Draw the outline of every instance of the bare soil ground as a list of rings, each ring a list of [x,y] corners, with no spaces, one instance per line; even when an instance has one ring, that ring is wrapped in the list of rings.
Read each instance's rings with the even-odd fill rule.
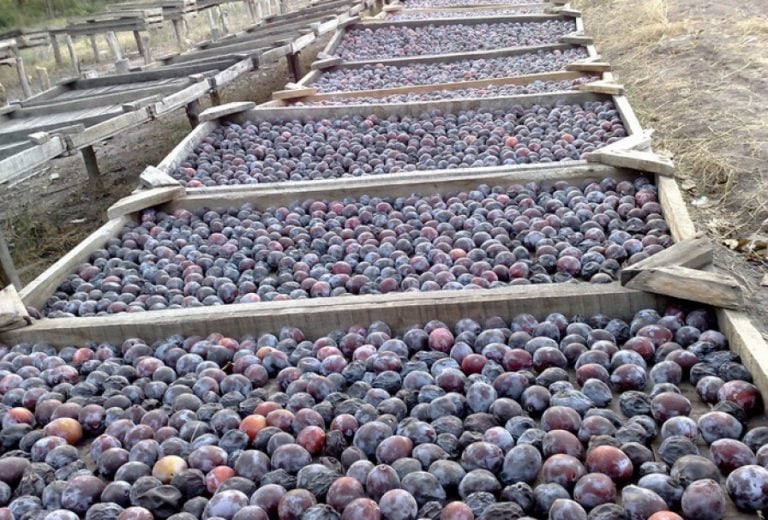
[[[765,335],[768,330],[768,288],[760,285],[768,270],[768,174],[764,167],[768,157],[768,124],[764,121],[768,110],[768,19],[765,0],[745,0],[738,2],[702,0],[575,0],[583,13],[587,32],[592,36],[599,51],[614,67],[617,78],[627,89],[629,99],[644,128],[655,128],[654,143],[655,149],[670,152],[679,166],[679,180],[695,224],[716,242],[716,267],[740,280],[749,293],[748,311]]]

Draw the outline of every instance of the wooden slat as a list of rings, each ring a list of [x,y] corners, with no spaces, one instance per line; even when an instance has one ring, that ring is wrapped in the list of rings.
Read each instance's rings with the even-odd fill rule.
[[[629,281],[625,284],[627,288],[659,294],[729,309],[741,309],[744,304],[744,297],[742,288],[734,278],[723,274],[702,271],[679,266],[669,266],[665,267],[653,267],[640,271]]]
[[[0,331],[17,329],[25,326],[31,323],[32,321],[16,289],[12,284],[0,290]]]
[[[254,63],[252,59],[248,58],[240,61],[215,75],[211,78],[209,80],[212,89],[219,89],[254,69]]]
[[[217,127],[216,122],[205,122],[194,128],[158,165],[158,169],[169,175],[185,160],[195,147]]]
[[[249,110],[257,105],[253,102],[233,102],[210,107],[199,114],[199,121],[202,122],[211,121],[230,115]]]
[[[287,100],[303,98],[317,95],[317,89],[313,88],[300,88],[298,89],[293,89],[277,91],[273,92],[272,97],[273,100]]]
[[[65,279],[69,275],[74,272],[80,264],[87,262],[92,252],[101,247],[111,238],[115,237],[131,220],[127,217],[123,217],[108,222],[99,228],[31,282],[20,291],[20,296],[25,305],[36,308],[41,308],[50,296]]]
[[[760,390],[763,396],[768,396],[768,344],[763,336],[752,323],[745,313],[724,309],[716,309],[716,313],[720,330],[728,339],[730,349],[740,356],[742,362],[752,375],[754,383]],[[768,410],[768,399],[763,398],[763,404]]]
[[[677,182],[672,178],[656,175],[656,183],[659,193],[659,199],[665,219],[670,229],[671,234],[675,241],[680,241],[695,237],[696,230],[688,212]]]
[[[186,106],[189,102],[200,98],[207,94],[210,89],[210,85],[208,81],[201,81],[162,99],[151,107],[155,116],[159,116]]]
[[[591,315],[609,310],[612,316],[628,319],[641,309],[662,306],[667,300],[651,294],[623,289],[617,284],[552,284],[536,286],[535,292],[528,286],[517,286],[479,291],[409,293],[351,297],[320,298],[312,300],[274,302],[156,311],[148,313],[127,313],[91,318],[44,319],[22,329],[1,334],[0,340],[12,344],[24,341],[44,342],[60,346],[82,344],[87,341],[115,343],[130,337],[140,337],[147,341],[156,341],[177,334],[205,336],[213,332],[221,332],[233,337],[276,331],[289,324],[305,331],[311,339],[327,334],[330,330],[383,320],[398,332],[410,325],[438,318],[450,325],[462,318],[484,319],[491,316],[513,316],[525,311],[541,318],[552,312],[561,312],[567,315]]]
[[[51,159],[64,153],[67,149],[64,139],[59,136],[55,136],[48,141],[38,146],[31,147],[0,161],[0,185],[8,182],[20,175],[26,172],[39,167],[46,163]]]
[[[141,174],[140,177],[140,181],[141,185],[147,188],[155,188],[171,186],[180,186],[180,183],[175,179],[153,166],[147,166]]]
[[[660,252],[632,265],[624,267],[620,274],[620,281],[624,284],[636,276],[643,270],[659,267],[674,266],[680,266],[698,270],[713,263],[713,247],[710,240],[702,236],[697,237],[683,240]]]
[[[611,165],[618,167],[629,168],[674,178],[676,170],[674,163],[670,160],[654,153],[636,150],[601,150],[599,149],[587,155],[587,161]]]
[[[123,216],[173,200],[184,195],[186,190],[178,184],[177,186],[172,186],[160,187],[137,192],[120,200],[107,209],[107,216],[109,220],[117,219]]]
[[[95,144],[103,140],[118,134],[128,129],[139,125],[152,119],[150,112],[149,107],[145,107],[138,110],[121,114],[106,121],[89,127],[82,133],[67,138],[68,147],[72,149],[78,149]]]
[[[564,17],[557,14],[538,13],[526,14],[504,14],[496,16],[480,16],[461,18],[436,18],[412,20],[374,20],[362,21],[356,25],[360,28],[368,28],[373,29],[393,26],[398,27],[422,27],[430,25],[452,25],[456,24],[467,25],[474,25],[500,23],[531,23],[570,19],[572,17]]]

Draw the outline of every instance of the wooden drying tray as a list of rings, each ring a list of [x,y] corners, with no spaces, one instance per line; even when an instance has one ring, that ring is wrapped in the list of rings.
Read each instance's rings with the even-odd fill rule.
[[[141,192],[121,201],[110,210],[112,219],[87,238],[22,290],[20,294],[25,305],[41,308],[61,283],[109,239],[117,236],[128,223],[138,221],[140,209],[160,204],[159,209],[167,212],[181,207],[193,210],[209,207],[236,207],[247,202],[260,209],[311,199],[326,199],[366,194],[372,196],[404,196],[413,193],[449,193],[470,189],[480,184],[505,185],[537,181],[547,186],[559,180],[581,183],[610,176],[619,179],[634,179],[638,173],[602,165],[582,164],[572,164],[553,168],[530,167],[526,168],[497,168],[493,171],[470,173],[453,172],[448,175],[426,172],[421,175],[401,174],[345,179],[343,191],[339,190],[339,180],[280,183],[231,187],[227,189],[205,188],[185,191],[178,186],[169,186]],[[675,199],[674,194],[665,194],[664,190],[678,188],[675,182],[660,186],[662,208],[667,219],[687,219],[687,213],[668,207],[668,201]],[[213,315],[219,313],[228,314],[233,305],[208,308],[207,313]],[[247,305],[246,308],[282,308],[278,301],[260,304]],[[353,300],[386,302],[392,295],[377,295]],[[328,300],[325,305],[331,308],[350,299],[342,297]],[[184,319],[190,309],[166,311],[180,319]],[[67,319],[42,320],[54,327],[73,320]],[[86,323],[99,324],[104,317],[81,318]],[[587,283],[574,284],[581,290],[592,286]],[[673,230],[673,237],[677,240],[674,230],[681,227],[669,225]],[[532,291],[515,287],[513,291]],[[166,310],[150,313],[153,317]],[[138,319],[127,314],[124,319]],[[142,318],[146,321],[147,314],[139,313]],[[313,307],[324,304],[312,302]],[[536,294],[542,286],[536,286]]]
[[[543,103],[551,104],[560,101],[579,103],[612,99],[621,117],[628,135],[642,134],[642,129],[625,97],[601,95],[583,92],[570,91],[553,93],[473,99],[465,99],[373,105],[300,106],[278,107],[266,105],[238,113],[229,113],[220,119],[208,121],[198,126],[179,143],[157,166],[164,173],[170,175],[209,134],[220,125],[229,122],[241,123],[248,121],[313,118],[317,119],[339,117],[346,115],[376,115],[383,119],[393,115],[417,115],[436,109],[446,112],[453,112],[462,110],[495,109],[517,105],[526,106]],[[447,177],[458,175],[497,171],[501,167],[470,168],[407,172],[414,178],[438,174]],[[560,162],[536,164],[535,168],[544,171],[550,169],[557,170],[563,167]],[[343,189],[354,179],[343,178],[331,181]],[[528,169],[528,165],[518,165],[501,168],[512,171]],[[213,191],[226,191],[234,188],[230,186],[204,188]],[[192,193],[201,188],[188,188],[187,192]],[[579,160],[571,164],[584,164],[587,162]],[[238,190],[248,185],[234,187]],[[381,177],[389,178],[393,176],[389,174]]]

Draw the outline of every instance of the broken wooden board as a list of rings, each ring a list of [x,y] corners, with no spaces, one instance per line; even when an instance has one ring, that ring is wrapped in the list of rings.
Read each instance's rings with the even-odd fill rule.
[[[624,95],[625,89],[623,85],[614,82],[612,81],[598,80],[576,86],[576,89],[582,91],[617,96]]]
[[[680,266],[692,269],[699,269],[709,265],[713,262],[713,247],[711,241],[702,235],[697,237],[683,240],[662,251],[636,263],[622,268],[620,275],[621,284],[626,284],[644,270],[660,267]]]
[[[199,121],[203,122],[215,120],[230,115],[249,110],[256,107],[256,103],[252,102],[232,102],[211,107],[201,112],[199,116]]]
[[[144,186],[151,189],[154,188],[180,186],[180,183],[174,178],[153,166],[147,166],[140,176],[140,183]]]
[[[185,195],[185,190],[181,185],[150,189],[136,193],[122,199],[107,209],[107,216],[109,220],[117,219],[123,216],[170,201],[174,199]]]
[[[301,98],[318,95],[317,88],[308,87],[307,88],[293,89],[287,90],[277,91],[272,94],[272,100],[278,101],[279,100],[285,100]]]
[[[582,32],[572,32],[574,33],[569,33],[562,36],[558,39],[561,43],[565,43],[579,45],[591,45],[594,43],[594,39],[588,36]]]
[[[744,304],[744,298],[743,289],[733,277],[717,273],[707,272],[680,266],[646,268],[640,272],[623,286],[631,289],[659,294],[722,308],[740,310]]]
[[[674,177],[676,169],[674,163],[670,160],[654,153],[636,150],[605,150],[599,149],[588,154],[587,159],[588,162],[599,163],[617,167],[629,168],[641,171],[649,172],[668,177]]]
[[[13,285],[9,285],[0,291],[0,330],[11,330],[20,328],[29,325],[32,321],[16,289]]]
[[[565,70],[569,71],[588,72],[598,73],[601,72],[610,72],[612,69],[610,63],[601,61],[599,57],[582,60],[578,60],[565,66]]]
[[[344,60],[338,57],[334,57],[315,61],[310,66],[311,70],[322,70],[333,67],[339,66],[344,64]]]

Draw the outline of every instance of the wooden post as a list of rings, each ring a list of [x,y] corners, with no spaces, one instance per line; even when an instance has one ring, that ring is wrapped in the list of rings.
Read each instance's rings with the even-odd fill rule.
[[[129,72],[130,66],[130,60],[123,58],[115,62],[115,69],[118,74],[124,74]]]
[[[218,105],[222,104],[221,96],[219,91],[216,89],[212,89],[209,96],[212,105]]]
[[[61,51],[58,40],[57,35],[53,33],[50,33],[50,39],[54,56],[55,62],[58,67],[63,66],[63,59],[61,53]]]
[[[36,73],[42,91],[50,89],[51,85],[47,70],[45,67],[35,67]]]
[[[108,44],[112,52],[116,62],[122,60],[123,56],[121,48],[116,35],[114,31],[108,31],[105,35]]]
[[[96,154],[92,146],[88,146],[80,150],[89,178],[94,181],[97,185],[101,185],[102,179],[98,165]]]
[[[141,37],[141,33],[138,31],[133,31],[134,38],[136,42],[138,51],[140,55],[144,56],[144,49],[143,42]]]
[[[210,38],[212,41],[216,41],[220,38],[220,33],[215,21],[213,13],[213,8],[207,10],[208,19],[209,23],[210,31]]]
[[[24,99],[28,98],[32,96],[32,91],[30,86],[28,77],[27,77],[22,57],[17,54],[16,57],[16,67],[23,93]]]
[[[177,19],[172,21],[173,28],[175,37],[179,51],[182,52],[184,51],[186,47],[184,43],[182,21],[179,19]]]
[[[194,129],[199,124],[200,102],[197,98],[186,105],[186,114],[190,124]]]
[[[4,286],[13,285],[17,290],[21,290],[22,285],[14,264],[4,233],[4,232],[0,226],[0,282]]]
[[[251,18],[254,23],[258,21],[256,7],[254,0],[246,0],[246,6],[248,10],[249,14]]]
[[[259,21],[264,18],[263,17],[263,0],[255,0],[255,7],[256,11],[257,21]]]
[[[222,6],[217,6],[213,9],[215,9],[219,19],[221,26],[222,36],[230,33],[226,20],[227,16]]]
[[[0,85],[0,107],[4,107],[7,103],[7,91],[5,87],[1,82]]]
[[[302,77],[301,67],[300,62],[300,53],[296,52],[287,55],[286,59],[287,59],[288,68],[293,77],[295,81],[299,81]]]
[[[91,34],[89,37],[92,50],[96,64],[100,62],[100,55],[95,34]]]
[[[148,65],[154,62],[154,60],[150,43],[150,37],[148,32],[143,32],[140,36],[142,43],[143,52],[142,53],[144,60],[144,64]]]

